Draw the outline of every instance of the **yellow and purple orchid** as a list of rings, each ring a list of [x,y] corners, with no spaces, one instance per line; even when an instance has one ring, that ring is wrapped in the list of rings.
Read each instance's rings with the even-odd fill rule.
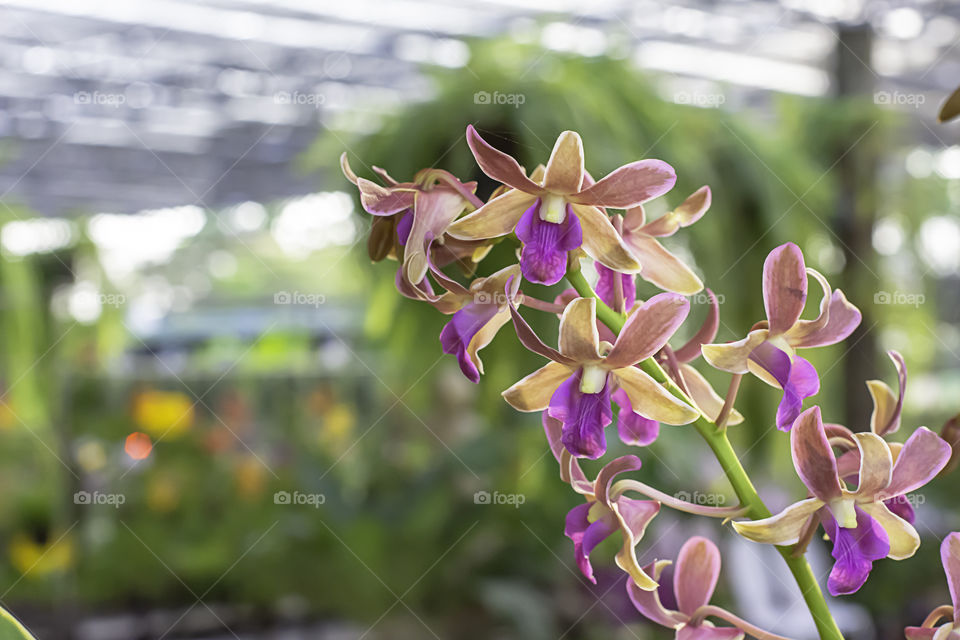
[[[372,260],[378,261],[389,256],[401,260],[401,277],[416,288],[422,283],[428,271],[428,256],[434,242],[442,247],[447,241],[445,235],[450,224],[466,210],[480,204],[475,195],[476,182],[463,183],[449,172],[438,169],[423,169],[416,174],[412,182],[400,183],[380,168],[375,169],[388,185],[382,186],[372,181],[357,176],[350,166],[345,152],[341,157],[341,168],[345,176],[359,189],[362,207],[374,217],[368,242],[368,252]],[[454,258],[476,251],[477,246],[467,245],[447,252]],[[409,288],[401,288],[402,293],[409,295]]]
[[[930,613],[920,627],[906,627],[905,632],[906,640],[960,640],[960,533],[952,532],[944,538],[940,548],[940,554],[943,567],[947,579],[952,605],[942,605]],[[945,623],[937,625],[944,618],[948,619]]]
[[[641,461],[636,456],[628,455],[612,460],[598,474],[594,483],[575,483],[573,488],[586,497],[586,502],[571,509],[566,518],[565,535],[573,541],[576,563],[585,577],[592,582],[596,583],[589,557],[595,547],[610,536],[620,531],[623,543],[615,558],[616,564],[631,577],[631,583],[641,590],[648,591],[658,588],[657,582],[640,567],[636,555],[636,546],[642,538],[647,526],[660,511],[660,503],[654,500],[635,499],[616,494],[612,489],[612,483],[616,475],[641,468]]]
[[[676,398],[650,376],[634,365],[658,352],[683,321],[689,310],[689,302],[678,294],[662,293],[639,305],[630,315],[614,344],[600,341],[596,323],[596,299],[579,297],[567,305],[561,318],[559,333],[559,351],[544,345],[511,303],[511,312],[518,337],[527,348],[549,359],[547,365],[524,378],[502,393],[506,401],[519,411],[530,412],[546,410],[550,416],[563,422],[563,445],[575,456],[596,459],[606,451],[605,427],[612,421],[611,394],[621,388],[631,402],[632,410],[649,419],[674,425],[687,424],[701,415],[697,409]]]
[[[523,246],[520,263],[524,278],[531,282],[552,285],[564,277],[569,252],[580,248],[602,265],[622,273],[641,272],[641,266],[602,208],[630,208],[669,191],[677,180],[674,170],[663,161],[650,159],[633,162],[620,167],[598,181],[584,186],[585,172],[581,137],[573,131],[564,131],[557,139],[541,180],[536,181],[529,177],[514,158],[488,144],[470,124],[466,133],[468,143],[478,164],[485,174],[511,188],[457,221],[447,230],[451,236],[465,240],[478,240],[499,237],[515,232]]]
[[[950,456],[950,445],[925,427],[919,427],[901,447],[894,447],[874,433],[854,433],[859,463],[856,490],[848,489],[821,418],[820,409],[815,406],[803,412],[796,420],[791,435],[791,445],[795,469],[812,496],[787,507],[779,514],[761,520],[733,522],[734,529],[745,538],[766,544],[785,545],[797,543],[813,518],[819,518],[834,547],[833,556],[836,561],[828,581],[828,589],[833,596],[856,592],[867,579],[874,561],[886,557],[896,560],[910,558],[919,547],[920,539],[911,523],[892,512],[884,502],[907,494],[928,483],[946,464]]]
[[[801,250],[794,243],[786,243],[773,250],[765,260],[763,274],[763,297],[767,320],[760,323],[741,341],[722,344],[706,344],[701,348],[704,357],[713,367],[736,374],[752,373],[768,384],[783,391],[776,418],[778,429],[787,431],[801,411],[803,400],[819,392],[819,376],[810,362],[796,354],[796,349],[832,345],[844,339],[859,325],[862,316],[859,310],[849,302],[840,290],[832,291],[825,278],[815,270],[806,267]],[[819,316],[812,320],[799,319],[807,302],[807,275],[817,279],[823,291]]]

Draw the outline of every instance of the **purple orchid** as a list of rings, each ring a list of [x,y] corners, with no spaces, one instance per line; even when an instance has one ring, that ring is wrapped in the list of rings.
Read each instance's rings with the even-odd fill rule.
[[[467,140],[479,166],[487,175],[511,188],[452,225],[448,231],[452,236],[465,240],[479,240],[503,236],[515,231],[523,246],[520,263],[525,280],[537,283],[553,285],[565,275],[568,252],[581,247],[590,256],[610,269],[624,273],[637,273],[642,267],[612,224],[602,207],[625,208],[632,207],[664,193],[673,187],[677,177],[670,166],[660,160],[643,160],[624,165],[595,183],[584,186],[584,158],[580,136],[572,131],[564,131],[557,139],[541,181],[535,181],[525,173],[515,159],[489,145],[471,125],[467,129]]]
[[[594,548],[605,539],[619,531],[622,536],[623,544],[616,556],[616,564],[632,578],[631,584],[641,590],[649,591],[657,588],[657,583],[639,566],[635,549],[650,522],[659,513],[660,503],[654,500],[640,500],[618,495],[611,487],[613,480],[618,474],[639,469],[642,462],[635,456],[629,455],[615,459],[602,468],[593,484],[585,482],[574,484],[574,488],[586,498],[586,502],[571,509],[566,518],[565,535],[573,541],[576,562],[584,576],[592,582],[596,583],[589,557]]]
[[[775,421],[780,430],[789,430],[802,408],[803,400],[819,392],[819,376],[811,363],[796,354],[796,349],[830,345],[844,340],[861,322],[861,312],[848,301],[840,290],[832,291],[825,278],[813,269],[806,268],[802,253],[797,245],[788,242],[773,250],[766,259],[763,272],[763,296],[767,319],[740,341],[723,344],[707,344],[702,347],[703,356],[714,367],[736,374],[752,373],[770,385],[784,390]],[[823,293],[819,316],[813,320],[800,320],[806,302],[808,273],[820,283]]]
[[[600,342],[596,324],[596,299],[579,297],[566,306],[560,323],[559,351],[545,346],[511,304],[511,312],[518,337],[527,348],[551,360],[547,365],[524,378],[502,393],[506,401],[519,411],[529,412],[546,410],[550,416],[563,421],[563,445],[575,456],[596,459],[606,451],[605,427],[612,421],[611,394],[621,388],[629,398],[634,411],[649,419],[676,425],[692,422],[700,414],[695,408],[677,399],[651,377],[634,365],[658,352],[685,318],[689,309],[689,302],[680,295],[664,293],[652,298],[631,313],[614,344]]]
[[[920,627],[906,627],[905,632],[906,640],[960,640],[960,532],[951,532],[943,541],[940,548],[941,560],[947,579],[952,605],[944,605],[936,608],[926,619]],[[937,625],[943,617],[949,620],[938,627]]]
[[[791,433],[791,442],[794,464],[800,477],[813,496],[789,506],[780,513],[762,520],[733,522],[734,529],[746,538],[758,542],[779,545],[796,544],[812,518],[819,518],[834,546],[833,553],[836,562],[828,580],[828,590],[833,595],[849,594],[858,590],[867,579],[873,562],[884,557],[899,560],[911,557],[919,547],[920,539],[912,525],[889,509],[885,502],[909,493],[926,484],[944,467],[950,456],[950,445],[925,427],[918,428],[901,448],[890,445],[874,433],[853,433],[859,456],[858,484],[855,491],[847,488],[821,418],[819,407],[811,407],[798,417]]]

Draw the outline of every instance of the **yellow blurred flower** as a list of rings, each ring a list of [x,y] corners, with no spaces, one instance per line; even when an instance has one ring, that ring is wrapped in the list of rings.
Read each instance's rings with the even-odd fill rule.
[[[325,413],[320,436],[321,445],[335,449],[340,448],[347,444],[356,424],[356,414],[353,408],[346,403],[338,402],[330,407]]]
[[[39,578],[65,569],[72,565],[74,557],[74,543],[69,533],[53,535],[48,543],[40,543],[25,533],[19,532],[13,536],[8,548],[11,563],[24,577]]]
[[[174,478],[164,474],[155,476],[151,478],[147,486],[147,504],[150,510],[157,512],[168,512],[172,511],[179,505],[181,496],[181,489],[178,482]]]
[[[136,393],[133,399],[133,405],[132,412],[134,421],[141,429],[154,437],[168,439],[179,436],[192,426],[195,418],[194,405],[190,397],[183,393],[174,391],[147,390]]]
[[[241,458],[234,468],[234,479],[237,491],[240,496],[247,499],[259,497],[263,491],[266,470],[263,463],[255,457],[251,455]]]

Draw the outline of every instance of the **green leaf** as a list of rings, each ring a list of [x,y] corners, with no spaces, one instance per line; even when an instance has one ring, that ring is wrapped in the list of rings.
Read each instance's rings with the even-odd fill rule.
[[[35,640],[34,636],[30,634],[24,626],[10,613],[4,609],[0,607],[0,640]]]

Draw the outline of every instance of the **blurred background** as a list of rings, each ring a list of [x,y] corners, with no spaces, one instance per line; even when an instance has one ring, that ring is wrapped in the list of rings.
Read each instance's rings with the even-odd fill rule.
[[[936,111],[960,80],[960,3],[928,0],[641,1],[441,0],[2,0],[0,21],[0,599],[43,639],[316,638],[615,639],[672,637],[631,612],[609,540],[595,554],[599,585],[588,585],[576,571],[562,518],[579,501],[560,480],[536,416],[516,414],[498,393],[542,363],[505,330],[484,353],[487,374],[477,387],[464,380],[437,338],[445,317],[396,295],[393,263],[370,264],[365,246],[369,220],[337,164],[341,151],[369,179],[376,164],[403,181],[429,165],[478,181],[484,198],[494,187],[476,168],[463,137],[467,123],[529,167],[545,161],[560,130],[583,134],[588,170],[599,176],[630,160],[656,156],[677,168],[678,187],[650,209],[660,213],[705,183],[714,191],[707,217],[666,243],[697,269],[721,300],[721,341],[740,337],[762,314],[760,271],[765,254],[788,239],[865,313],[862,327],[844,344],[810,353],[822,376],[825,420],[868,429],[871,406],[865,379],[896,380],[885,349],[901,350],[910,372],[903,432],[924,424],[936,430],[960,410],[960,179],[960,125],[938,124]],[[835,605],[849,638],[893,638],[949,598],[936,551],[944,533],[960,527],[951,476],[931,484],[916,500],[923,546],[911,562],[882,561],[863,590]],[[724,549],[725,565],[716,601],[783,635],[813,638],[812,625],[778,558],[710,523],[662,514],[640,547],[641,563],[672,557],[692,532],[709,536]],[[774,510],[800,497],[785,437],[773,427],[777,393],[748,378],[737,404],[748,420],[731,431],[736,447]],[[684,428],[664,428],[638,477],[667,491],[735,499],[702,441]],[[829,548],[815,540],[811,556],[823,581],[830,567]],[[530,319],[552,341],[556,321],[531,311]],[[692,334],[707,309],[701,296],[683,333]],[[485,272],[510,260],[509,247],[482,264]],[[707,373],[719,390],[728,378]]]

